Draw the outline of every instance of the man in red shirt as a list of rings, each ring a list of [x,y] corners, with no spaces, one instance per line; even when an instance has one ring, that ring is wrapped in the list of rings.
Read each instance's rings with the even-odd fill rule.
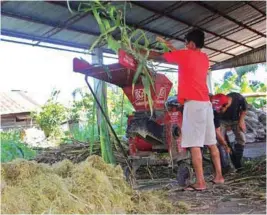
[[[206,82],[207,75],[209,67],[209,60],[206,54],[200,50],[204,45],[204,33],[201,31],[196,29],[188,33],[185,37],[186,50],[176,50],[169,42],[165,42],[172,51],[164,54],[163,56],[168,63],[177,63],[179,68],[178,77],[178,102],[184,105],[182,132],[182,147],[189,148],[191,153],[193,166],[196,174],[196,183],[189,186],[184,190],[196,190],[198,191],[206,189],[206,183],[204,178],[203,169],[201,147],[207,145],[210,151],[215,169],[215,177],[212,182],[217,184],[224,183],[224,179],[222,175],[219,152],[216,143],[216,137],[213,119],[214,119],[212,105],[209,98],[209,93]]]

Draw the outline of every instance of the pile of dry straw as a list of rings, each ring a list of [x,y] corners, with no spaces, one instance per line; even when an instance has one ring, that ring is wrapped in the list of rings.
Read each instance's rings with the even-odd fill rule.
[[[18,160],[8,163],[2,164],[1,173],[1,193],[2,197],[1,208],[1,213],[6,214],[39,214],[43,213],[58,214],[70,214],[115,213],[181,213],[185,212],[185,208],[177,207],[168,202],[166,197],[158,193],[133,191],[124,179],[122,170],[119,166],[114,167],[105,163],[99,156],[91,156],[85,161],[78,164],[74,164],[68,160],[57,163],[52,166],[45,164],[39,164],[33,161]]]

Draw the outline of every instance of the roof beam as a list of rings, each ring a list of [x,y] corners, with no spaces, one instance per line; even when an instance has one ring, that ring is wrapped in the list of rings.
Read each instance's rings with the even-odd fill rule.
[[[239,42],[245,43],[249,43],[259,39],[262,38],[262,37],[258,35],[254,35],[254,36],[247,38]],[[232,50],[238,48],[238,45],[235,44],[235,45],[230,46],[226,48],[222,49],[222,51],[227,51],[227,52]],[[215,52],[211,54],[210,55],[211,58],[219,55],[219,54]],[[252,25],[258,24],[258,23],[263,21],[264,20],[260,20],[258,21],[253,23]],[[232,33],[234,33],[240,30],[237,29],[235,32]],[[208,42],[207,44],[209,44]]]
[[[213,35],[214,36],[218,37],[222,39],[224,39],[233,43],[235,43],[250,49],[252,49],[254,48],[245,44],[243,44],[239,42],[226,37],[218,34],[217,33],[204,28],[193,24],[178,18],[171,15],[168,15],[159,11],[155,10],[143,5],[138,2],[132,1],[131,3],[145,9],[154,13],[160,14],[162,16],[166,17],[175,21],[177,21],[186,25],[189,26],[195,27],[203,31]]]
[[[163,10],[161,14],[157,13],[147,18],[146,19],[139,22],[138,25],[143,26],[152,22],[162,17],[162,14],[168,14],[169,13],[185,5],[186,4],[190,3],[188,1],[180,2],[182,1],[178,2],[177,2],[168,7]]]
[[[155,34],[172,39],[178,40],[179,41],[184,42],[184,40],[178,37],[175,37],[158,31],[142,27],[138,25],[134,24],[127,23],[128,26],[131,27],[140,29],[151,33]],[[221,51],[222,50],[213,49],[215,48],[205,46],[204,48],[217,52],[228,55],[234,57],[235,55]],[[59,2],[47,2],[53,4],[66,8],[67,7]],[[216,61],[212,61],[210,62],[216,63]]]
[[[6,0],[1,0],[1,7],[5,4],[9,2],[7,0],[5,1]]]
[[[65,51],[70,52],[82,54],[92,54],[87,51],[79,51],[62,48],[49,46],[43,45],[38,45],[40,44],[36,45],[35,46],[43,48],[47,48],[61,51]],[[35,44],[19,41],[9,39],[5,39],[1,38],[1,41],[13,43],[25,45],[32,46]]]
[[[57,28],[61,28],[62,26],[57,23],[39,19],[40,18],[25,16],[21,14],[14,14],[4,10],[3,8],[0,15],[12,17],[18,19],[24,20],[40,24],[43,24],[52,27]],[[178,37],[172,36],[169,35],[161,32],[146,28],[138,27],[140,26],[135,26],[131,25],[132,27],[136,27],[148,32],[159,35],[165,37],[177,40],[183,42],[184,42],[184,40]],[[95,36],[99,36],[99,33],[92,32],[85,30],[78,29],[74,27],[70,26],[65,27],[65,29],[68,30],[80,33],[87,34]],[[215,48],[205,46],[205,48],[219,53],[228,55],[233,57],[234,55],[220,50],[214,49]],[[35,40],[40,41],[48,42],[49,40],[50,42],[53,40],[43,37],[34,37]],[[210,61],[216,63],[218,63],[215,61]],[[66,6],[62,5],[60,5],[64,7]],[[13,35],[8,35],[11,36]]]
[[[226,36],[231,35],[235,33],[241,31],[239,30],[243,30],[243,27],[239,26],[233,29],[230,29],[222,33],[222,34]],[[266,20],[266,17],[262,17],[261,19],[259,18],[257,18],[247,23],[248,25],[248,23],[252,26],[257,24]],[[212,39],[205,44],[208,45],[217,41],[219,40],[212,40]],[[256,36],[260,36],[258,35],[253,35]],[[230,46],[226,48],[232,47]],[[239,42],[243,43],[242,41]]]
[[[162,15],[158,14],[154,14],[150,16],[136,24],[136,25],[141,26],[147,25],[148,24],[162,17]],[[169,13],[183,6],[184,5],[190,3],[188,2],[183,2],[179,1],[181,2],[176,2],[168,7],[164,9],[162,13],[167,14],[165,13]],[[118,34],[118,32],[114,34],[115,38]],[[152,45],[154,44],[153,42]]]
[[[202,26],[214,20],[215,20],[220,17],[218,14],[213,14],[200,20],[196,23],[195,24],[195,25]],[[225,12],[228,13],[232,12],[238,9],[239,7],[240,9],[240,3],[242,7],[244,3],[240,2],[237,2],[237,4],[231,6],[225,9]],[[192,26],[188,26],[190,27],[187,27],[174,33],[175,36],[177,33],[179,37],[180,35],[180,34],[186,30],[187,30]]]
[[[69,26],[77,22],[83,18],[90,14],[90,12],[79,12],[77,13],[73,16],[69,18],[62,24],[57,27],[55,27],[44,34],[43,36],[48,33],[54,31],[53,33],[52,33],[48,36],[46,37],[50,37],[56,34],[64,29]],[[63,5],[59,3],[61,2],[56,2],[45,0],[45,2],[52,4],[58,5],[62,6]],[[105,4],[108,2],[103,3]],[[39,43],[42,41],[37,42]],[[65,3],[64,1],[63,3]]]
[[[244,40],[241,41],[244,42],[249,43],[259,39],[261,38],[263,38],[258,35],[254,35],[253,37],[248,38]],[[239,47],[238,45],[236,45],[229,47],[221,50],[225,51],[230,51]],[[211,56],[208,57],[212,58],[219,55],[219,54],[215,52],[209,55]]]
[[[260,13],[264,16],[266,17],[266,13],[265,13],[251,3],[247,1],[245,1],[245,4],[249,5],[251,7]]]
[[[88,49],[88,45],[86,44],[80,44],[76,42],[66,41],[58,39],[54,39],[42,37],[43,36],[32,35],[24,33],[2,28],[1,30],[1,34],[7,36],[24,39],[35,41],[39,41],[41,40],[46,43],[48,43],[65,46],[73,47],[75,48]],[[34,44],[31,45],[34,46]]]
[[[81,15],[75,15],[75,17],[73,21],[73,17],[72,17],[64,22],[63,24],[58,26],[59,27],[55,27],[52,29],[43,34],[43,36],[49,33],[50,33],[50,34],[46,37],[49,38],[54,35],[65,29],[72,24],[73,24],[80,20],[88,15],[88,13],[85,13]],[[43,41],[40,41],[36,44],[38,44]],[[51,33],[49,32],[53,32]]]
[[[244,24],[252,26],[261,22],[265,20],[267,18],[263,16],[259,17],[257,16],[254,20],[244,23]],[[210,16],[206,18],[205,18],[198,22],[201,26],[213,20],[218,18],[219,16],[220,15],[216,14],[216,17],[212,19],[209,18],[214,17],[215,14],[214,14]],[[227,36],[231,34],[235,33],[244,28],[240,26],[236,27],[238,28],[231,29],[227,31],[222,34],[223,36]],[[228,8],[230,10],[225,13],[230,13],[241,7],[236,7],[245,5],[245,2],[238,2],[238,5],[236,4]],[[255,39],[260,39],[258,38],[262,36],[256,35],[254,36],[238,42],[245,43],[253,42],[255,40],[250,40],[253,38],[258,37]],[[238,46],[239,45],[236,44],[232,45],[221,50],[224,51],[230,51],[238,47]],[[217,41],[221,39],[219,38],[213,38],[204,44],[208,45]],[[214,52],[209,55],[211,58],[219,55],[219,53]],[[183,31],[187,28],[183,29],[181,30]],[[207,21],[203,23],[206,19]],[[179,33],[180,31],[176,32]],[[179,35],[180,34],[176,35],[179,36]],[[210,20],[207,20],[208,19]]]
[[[264,45],[260,47],[235,57],[224,61],[216,64],[212,66],[211,67],[212,70],[216,70],[228,68],[232,68],[241,66],[259,63],[266,62],[266,45]]]
[[[40,19],[40,18],[25,16],[21,14],[17,14],[11,13],[2,9],[1,14],[2,16],[6,16],[10,17],[27,21],[31,22],[45,25],[56,28],[61,28],[62,26],[55,22],[52,22]],[[64,29],[76,32],[85,34],[89,34],[93,36],[99,36],[99,33],[89,31],[80,29],[73,27],[64,27],[63,25]]]
[[[262,33],[239,21],[226,14],[225,14],[218,10],[212,7],[201,1],[195,1],[197,2],[193,2],[212,12],[216,14],[218,14],[224,18],[240,26],[242,26],[242,27],[247,29],[256,34],[266,38],[266,35]]]
[[[158,31],[142,27],[140,27],[135,25],[131,25],[127,24],[130,26],[136,28],[152,33],[160,36],[165,37],[176,40],[182,42],[184,42],[184,40],[178,37],[172,36],[169,35]],[[215,49],[210,47],[204,46],[204,48],[217,52],[219,52],[219,53],[228,55],[234,57],[235,55],[219,50]],[[215,61],[210,61],[213,62],[217,62]]]
[[[69,52],[87,55],[95,55],[95,53],[93,52],[89,52],[88,48],[84,49],[77,50],[64,48],[58,47],[49,46],[45,45],[44,45],[39,44],[34,46],[37,46],[38,47],[51,49],[56,50]],[[25,45],[32,46],[35,44],[33,44],[29,42],[25,42],[13,40],[11,39],[1,38],[1,41],[12,43],[15,43]],[[103,52],[109,54],[116,54],[114,53],[108,49],[102,49]],[[117,57],[109,56],[104,56],[105,58],[118,59]]]

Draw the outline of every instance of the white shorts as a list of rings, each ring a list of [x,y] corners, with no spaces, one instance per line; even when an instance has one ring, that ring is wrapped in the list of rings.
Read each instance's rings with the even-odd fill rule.
[[[185,148],[192,147],[202,147],[205,145],[216,145],[216,136],[214,122],[214,116],[213,112],[212,105],[209,101],[195,101],[191,100],[186,102],[185,101],[183,115],[182,130],[181,128],[182,134],[182,139],[181,146]]]

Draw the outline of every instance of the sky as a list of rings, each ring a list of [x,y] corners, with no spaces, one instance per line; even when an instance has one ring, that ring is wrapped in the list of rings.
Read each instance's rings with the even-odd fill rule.
[[[262,81],[266,83],[267,83],[267,76],[266,67],[263,66],[259,66],[258,69],[255,74],[251,73],[247,74],[247,78],[250,80],[255,80]],[[212,77],[214,82],[222,82],[225,72],[231,71],[231,72],[235,73],[234,69],[225,69],[221,70],[213,71]]]
[[[39,103],[45,102],[54,88],[61,90],[59,98],[60,100],[64,100],[68,99],[75,88],[86,86],[83,75],[72,71],[72,61],[74,57],[81,57],[90,62],[92,58],[88,55],[85,55],[74,53],[43,48],[5,42],[1,42],[0,49],[1,69],[0,88],[0,92],[14,90],[19,90],[26,91],[32,95]]]
[[[1,41],[0,46],[0,57],[1,61],[0,68],[1,73],[0,82],[0,91],[4,92],[12,90],[18,90],[27,91],[38,103],[43,104],[48,99],[53,88],[60,90],[59,101],[66,104],[71,98],[71,93],[77,88],[84,87],[86,86],[83,75],[72,71],[72,61],[74,57],[81,57],[91,63],[91,56],[87,55],[62,51],[11,43]],[[257,71],[256,75],[250,75],[250,79],[263,80],[267,81],[266,70],[262,67]],[[225,72],[230,70],[226,69],[227,70],[215,71],[212,73],[213,82],[217,82],[222,80]],[[116,60],[104,58],[104,63],[107,64],[116,62]]]

